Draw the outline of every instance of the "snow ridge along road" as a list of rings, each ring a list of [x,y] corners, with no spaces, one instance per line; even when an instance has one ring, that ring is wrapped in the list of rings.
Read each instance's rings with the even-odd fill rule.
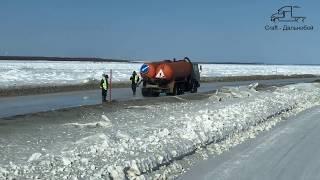
[[[262,133],[254,139],[249,140],[242,144],[219,156],[212,156],[206,160],[202,161],[195,165],[186,173],[178,178],[185,180],[201,179],[206,180],[235,180],[253,180],[257,179],[262,180],[279,179],[283,180],[320,179],[319,164],[319,148],[320,144],[319,140],[320,136],[319,132],[320,126],[319,116],[320,114],[320,106],[316,106],[300,113],[296,116],[292,117],[287,121],[282,121],[279,125],[268,132]]]
[[[64,143],[61,152],[53,151],[46,151],[42,152],[32,151],[25,161],[13,161],[8,164],[2,164],[0,170],[0,178],[16,177],[21,178],[66,179],[91,179],[115,179],[136,178],[140,179],[149,178],[158,178],[163,179],[184,171],[182,166],[176,160],[189,156],[202,147],[218,144],[230,137],[235,137],[242,133],[258,127],[262,123],[271,122],[274,126],[277,121],[273,121],[276,117],[279,121],[280,117],[290,116],[319,104],[320,96],[320,84],[301,84],[284,86],[272,91],[255,91],[254,86],[248,89],[243,87],[223,89],[208,99],[188,102],[134,107],[107,114],[103,113],[90,115],[86,123],[78,124],[62,124],[53,130],[56,132],[74,129],[71,135],[75,137],[80,137],[78,133],[91,132],[95,129],[95,133],[74,141]],[[45,129],[47,134],[51,129]],[[219,152],[219,147],[213,150]],[[217,101],[222,98],[222,102]]]

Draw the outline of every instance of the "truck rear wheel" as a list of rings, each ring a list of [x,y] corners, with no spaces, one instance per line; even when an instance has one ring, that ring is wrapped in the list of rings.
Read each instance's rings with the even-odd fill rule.
[[[177,87],[177,95],[181,95],[184,94],[184,88],[183,84],[179,84]]]
[[[165,93],[170,96],[174,96],[178,94],[177,84],[175,82],[173,86],[172,92],[171,92]]]
[[[193,93],[196,93],[197,91],[198,85],[196,81],[193,81],[192,84],[191,91],[189,92]]]
[[[158,92],[153,92],[150,94],[154,97],[157,97],[161,94]]]
[[[141,91],[143,96],[146,97],[152,97],[150,96],[154,97],[158,97],[160,94],[160,92],[156,92],[151,88],[142,88]]]
[[[141,91],[143,96],[145,97],[149,97],[150,95],[150,89],[146,88],[142,88]]]
[[[197,93],[197,88],[193,88],[191,91],[191,93]]]
[[[172,94],[173,96],[178,95],[178,90],[176,82],[174,85]]]

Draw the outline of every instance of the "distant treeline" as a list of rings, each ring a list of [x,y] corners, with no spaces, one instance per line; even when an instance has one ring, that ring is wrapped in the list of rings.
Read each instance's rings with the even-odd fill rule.
[[[83,61],[100,62],[131,62],[130,60],[114,59],[96,58],[88,57],[54,57],[36,56],[0,56],[0,60],[22,60],[26,61],[30,60],[31,61],[39,61],[43,60],[48,61]]]
[[[247,62],[239,62],[241,63],[237,62],[211,62],[199,61],[201,62],[197,61],[195,61],[199,64],[238,64],[242,65],[240,64],[245,65],[263,65],[264,63]]]
[[[143,60],[135,60],[115,59],[102,58],[88,57],[56,57],[36,56],[0,56],[0,60],[21,60],[26,61],[30,60],[31,61],[42,61],[40,60],[49,61],[84,61],[95,62],[114,62],[141,63],[145,61]],[[204,60],[193,60],[191,59],[192,62],[195,62],[199,64],[225,64],[254,65],[320,65],[318,64],[272,64],[256,62],[219,62]],[[146,61],[150,62],[150,59]],[[159,60],[154,60],[157,61]]]
[[[142,60],[134,60],[114,59],[101,58],[87,57],[55,57],[37,56],[0,56],[0,60],[18,60],[29,61],[27,60],[34,61],[42,61],[40,60],[49,61],[80,61],[99,62],[123,62],[140,63],[144,61]],[[227,62],[216,62],[200,61],[194,60],[192,61],[201,64],[263,64],[261,63],[247,63]]]

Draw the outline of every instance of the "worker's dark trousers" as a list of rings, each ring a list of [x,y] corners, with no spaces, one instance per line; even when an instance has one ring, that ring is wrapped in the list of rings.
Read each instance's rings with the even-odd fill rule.
[[[137,94],[136,93],[136,89],[137,85],[136,84],[132,84],[131,87],[132,87],[133,95]]]
[[[102,88],[102,102],[106,102],[107,90],[106,90]]]

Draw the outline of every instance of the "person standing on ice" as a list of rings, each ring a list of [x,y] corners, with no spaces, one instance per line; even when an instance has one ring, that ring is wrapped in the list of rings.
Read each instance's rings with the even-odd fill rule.
[[[100,83],[100,87],[102,91],[102,102],[106,102],[107,92],[109,84],[108,83],[108,75],[107,75],[103,73],[102,76],[101,82]]]
[[[137,75],[136,71],[133,71],[132,76],[130,78],[131,82],[131,86],[133,93],[134,96],[136,93],[136,88],[138,83],[140,79],[138,73]]]

